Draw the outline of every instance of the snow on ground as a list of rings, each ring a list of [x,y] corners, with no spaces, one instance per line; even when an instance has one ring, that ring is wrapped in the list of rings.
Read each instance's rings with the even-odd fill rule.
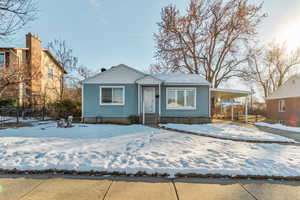
[[[137,125],[128,126],[108,125],[83,125],[77,124],[74,128],[58,129],[53,123],[24,128],[0,130],[0,168],[5,169],[34,170],[54,169],[77,170],[84,171],[88,170],[107,171],[115,171],[133,173],[140,171],[145,171],[149,173],[168,173],[171,177],[178,173],[190,173],[205,174],[212,173],[228,175],[255,175],[300,176],[300,146],[293,146],[273,144],[259,144],[222,140],[174,132]]]
[[[283,130],[287,131],[298,132],[300,133],[300,129],[299,127],[295,127],[287,126],[280,124],[273,124],[262,122],[255,122],[257,123],[253,123],[258,126],[262,126],[276,129]]]
[[[160,126],[173,129],[191,132],[197,133],[201,135],[214,136],[214,137],[230,139],[248,140],[255,141],[263,141],[286,142],[297,142],[292,139],[287,138],[266,132],[264,132],[250,128],[240,126],[236,125],[226,124],[221,124],[213,123],[211,124],[193,124],[195,125],[189,124],[160,124]]]
[[[17,118],[16,117],[4,116],[0,116],[0,122],[9,123],[15,123],[17,122]],[[20,117],[19,120],[19,122],[27,123],[38,122],[38,120],[33,118],[25,118],[27,119]]]

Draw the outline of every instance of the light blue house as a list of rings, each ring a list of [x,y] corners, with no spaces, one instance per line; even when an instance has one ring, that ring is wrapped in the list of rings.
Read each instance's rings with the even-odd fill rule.
[[[153,124],[154,123],[201,123],[210,121],[210,84],[202,76],[191,74],[146,74],[125,65],[118,65],[87,79],[82,82],[82,96],[83,100],[82,111],[82,117],[85,122],[135,123]]]

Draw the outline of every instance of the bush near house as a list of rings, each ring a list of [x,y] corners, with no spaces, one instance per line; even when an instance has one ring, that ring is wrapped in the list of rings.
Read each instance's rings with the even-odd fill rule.
[[[129,116],[130,123],[133,124],[138,124],[139,122],[139,117],[134,115],[130,115],[132,116]]]
[[[0,102],[0,107],[4,107],[9,106],[16,107],[17,105],[17,100],[13,99],[1,99]]]
[[[80,117],[81,115],[81,102],[75,101],[70,99],[66,99],[61,101],[49,104],[48,107],[49,113],[49,117],[56,119],[64,118],[66,119],[71,115],[74,117]]]

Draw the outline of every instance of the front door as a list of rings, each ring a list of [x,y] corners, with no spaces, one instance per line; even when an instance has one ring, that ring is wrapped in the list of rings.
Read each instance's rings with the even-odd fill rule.
[[[145,112],[146,113],[155,113],[155,87],[144,87],[143,93],[144,105],[143,104]]]

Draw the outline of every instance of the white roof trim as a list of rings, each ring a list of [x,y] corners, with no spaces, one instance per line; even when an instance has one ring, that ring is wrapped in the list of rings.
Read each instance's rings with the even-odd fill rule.
[[[297,95],[293,96],[287,96],[273,97],[268,97],[264,99],[266,100],[270,100],[281,99],[294,98],[299,98],[300,96],[300,95]]]
[[[154,76],[156,78],[161,79],[165,85],[205,85],[209,86],[210,84],[205,78],[198,74],[193,74],[175,73],[171,73],[167,74],[155,74],[151,76]]]
[[[220,98],[229,98],[233,99],[235,98],[246,97],[252,94],[252,92],[248,91],[241,90],[229,89],[212,88],[209,90],[211,90],[212,96],[214,96]]]
[[[232,89],[228,89],[214,88],[209,89],[212,91],[219,92],[233,93],[238,94],[249,94],[250,96],[251,92],[250,91],[240,90]]]
[[[152,76],[153,75],[144,75],[146,76],[139,78],[141,79],[136,80],[136,83],[143,85],[143,84],[147,85],[148,84],[152,85],[150,84],[161,84],[163,81],[157,78]]]
[[[211,86],[209,84],[203,83],[168,83],[164,82],[164,85],[166,85],[173,86],[171,85],[177,86],[181,86],[179,85],[187,86],[185,85],[190,86]]]
[[[111,68],[103,72],[97,74],[82,81],[82,84],[124,84],[135,83],[136,80],[140,78],[145,76],[146,74],[135,69],[122,64],[120,65],[111,67]]]
[[[266,98],[264,99],[268,100],[277,99],[291,98],[295,98],[300,96],[300,76],[299,74],[295,74],[297,75],[292,76],[285,82],[279,88]]]

